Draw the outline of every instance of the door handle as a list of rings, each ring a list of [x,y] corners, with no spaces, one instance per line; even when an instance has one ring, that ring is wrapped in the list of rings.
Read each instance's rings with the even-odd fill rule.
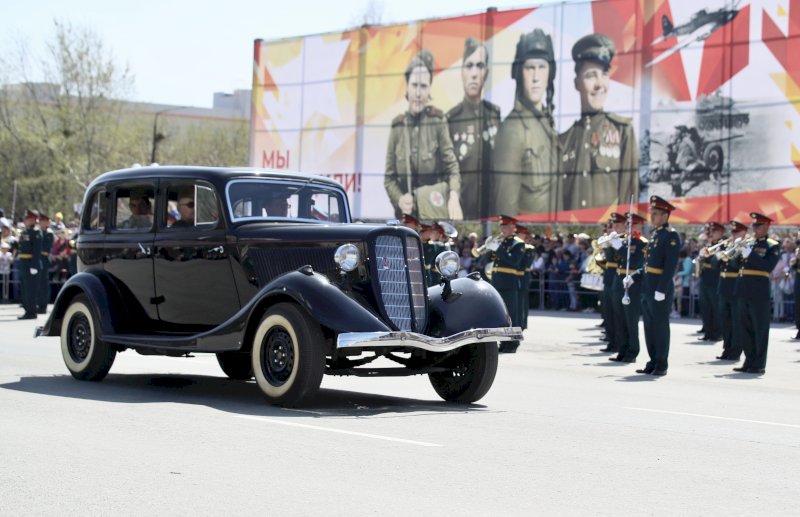
[[[224,247],[222,246],[217,246],[219,247],[212,248],[208,251],[213,252],[224,253]]]
[[[138,243],[138,245],[142,253],[147,256],[150,256],[151,251],[149,247],[147,248],[146,248],[140,243]]]

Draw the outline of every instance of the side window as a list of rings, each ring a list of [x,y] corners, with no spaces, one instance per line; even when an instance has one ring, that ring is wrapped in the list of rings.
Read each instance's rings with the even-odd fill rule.
[[[146,231],[151,229],[153,221],[153,208],[154,191],[153,186],[136,186],[128,188],[117,188],[115,196],[115,208],[114,227],[118,229],[137,229],[141,231]]]
[[[166,215],[164,219],[167,228],[192,228],[198,226],[215,226],[219,219],[218,202],[213,189],[208,185],[190,183],[172,184],[166,191]]]
[[[106,192],[103,187],[93,193],[86,207],[84,207],[83,228],[88,231],[103,231],[106,224]]]

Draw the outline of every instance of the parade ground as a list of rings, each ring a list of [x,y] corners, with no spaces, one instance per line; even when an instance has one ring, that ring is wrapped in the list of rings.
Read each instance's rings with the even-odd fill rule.
[[[109,376],[101,383],[74,381],[62,362],[58,338],[32,338],[35,322],[15,320],[22,310],[16,305],[2,305],[0,317],[0,515],[239,515],[258,512],[268,515],[523,515],[796,515],[800,481],[800,343],[791,339],[796,332],[789,324],[772,325],[766,375],[733,373],[734,362],[715,360],[723,345],[697,341],[698,320],[671,320],[670,368],[665,378],[636,374],[648,357],[644,343],[636,364],[612,363],[600,349],[598,315],[531,312],[525,340],[517,354],[501,355],[497,378],[487,396],[472,406],[442,403],[425,377],[393,378],[325,377],[315,403],[299,411],[267,406],[256,383],[228,380],[210,354],[188,359],[146,356],[130,351],[119,354]]]

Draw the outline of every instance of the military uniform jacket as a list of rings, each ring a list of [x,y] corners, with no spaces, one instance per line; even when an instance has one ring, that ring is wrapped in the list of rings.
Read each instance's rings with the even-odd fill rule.
[[[627,236],[621,236],[624,245],[618,250],[619,256],[619,265],[616,272],[621,276],[627,269],[636,282],[641,281],[643,270],[645,264],[648,246],[648,240],[637,233],[634,233],[631,238],[631,244],[630,263],[628,267],[627,244]],[[634,276],[638,270],[639,274]]]
[[[558,138],[546,115],[538,111],[533,111],[516,99],[514,109],[501,124],[497,137],[493,154],[492,195],[492,206],[491,213],[507,213],[513,215],[524,213],[545,213],[560,210],[560,200],[562,196],[560,192],[558,170]]]
[[[523,256],[521,264],[521,268],[523,272],[523,288],[526,289],[530,286],[531,278],[531,268],[534,260],[536,248],[532,245],[524,243],[524,249]]]
[[[43,236],[42,239],[42,248],[40,254],[40,269],[44,271],[50,267],[50,261],[49,259],[51,250],[52,250],[55,238],[55,234],[49,227],[44,230],[41,230]]]
[[[43,236],[41,231],[37,229],[25,229],[20,235],[18,242],[18,246],[19,252],[16,258],[22,261],[22,267],[40,269],[40,260],[42,249]]]
[[[458,163],[461,177],[461,205],[465,219],[475,219],[489,216],[489,186],[492,161],[492,151],[500,124],[500,108],[484,99],[476,106],[465,99],[449,111],[446,116],[448,121],[449,131]]]
[[[561,146],[561,168],[563,180],[563,210],[572,210],[628,203],[632,194],[637,201],[639,196],[638,149],[633,127],[630,119],[605,112],[600,112],[590,115],[586,115],[574,123],[572,127],[560,136]]]
[[[770,275],[780,259],[781,251],[779,241],[763,237],[756,240],[752,247],[752,251],[748,257],[741,259],[741,266],[735,292],[736,296],[755,302],[769,303],[770,291]]]
[[[646,263],[646,273],[649,273],[657,279],[649,284],[650,295],[654,290],[665,294],[673,283],[673,279],[678,261],[679,251],[681,247],[680,235],[672,228],[666,224],[656,229],[650,239]]]
[[[398,116],[392,121],[386,158],[384,185],[391,202],[397,208],[399,199],[403,194],[412,193],[418,187],[447,181],[449,190],[460,193],[461,185],[458,165],[444,115],[439,109],[429,106],[416,116],[408,112]]]
[[[525,257],[525,245],[523,241],[516,237],[510,237],[503,240],[497,250],[492,254],[492,258],[494,265],[492,272],[492,285],[498,289],[518,289],[522,278],[524,274],[523,270],[524,266],[523,262]]]
[[[713,290],[717,289],[720,277],[720,262],[715,255],[703,258],[701,265],[700,282],[703,288],[709,288]],[[717,241],[709,245],[715,245]]]
[[[718,288],[718,293],[722,296],[728,298],[733,298],[735,295],[735,291],[741,259],[737,257],[726,261],[722,259],[719,263],[720,273]]]
[[[435,264],[436,258],[441,251],[444,251],[434,242],[428,241],[422,243],[423,251],[423,262],[425,269],[426,282],[429,287],[438,284],[441,279],[441,276],[436,269]]]
[[[603,253],[605,260],[605,269],[612,269],[616,270],[619,266],[622,258],[620,254],[620,250],[615,249],[610,245],[603,249]]]

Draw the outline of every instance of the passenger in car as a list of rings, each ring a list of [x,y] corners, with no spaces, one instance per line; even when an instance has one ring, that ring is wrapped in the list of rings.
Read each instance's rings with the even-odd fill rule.
[[[282,192],[274,192],[269,199],[266,200],[264,207],[267,216],[280,217],[288,217],[288,211],[289,207],[288,198],[288,193]]]
[[[150,228],[152,225],[152,207],[150,199],[144,190],[132,190],[128,204],[131,212],[129,219],[120,224],[119,228]]]
[[[193,227],[195,223],[195,205],[193,189],[188,188],[186,189],[180,189],[178,196],[178,210],[180,217],[171,227]]]

